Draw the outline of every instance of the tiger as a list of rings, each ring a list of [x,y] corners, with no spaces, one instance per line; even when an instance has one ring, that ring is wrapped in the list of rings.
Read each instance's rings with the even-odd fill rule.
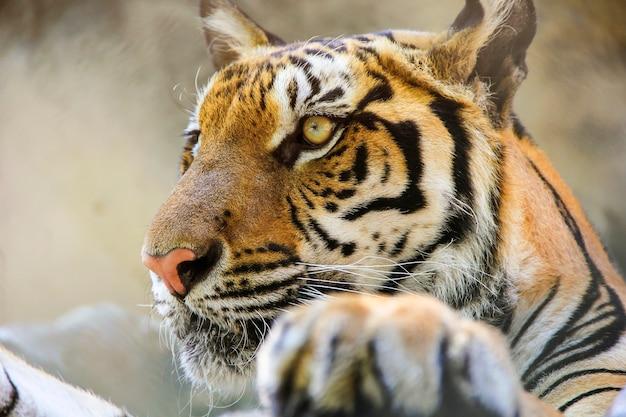
[[[255,379],[262,407],[249,416],[296,417],[311,416],[441,417],[622,416],[620,391],[626,384],[626,348],[623,280],[574,196],[513,111],[514,96],[528,73],[525,57],[537,29],[533,0],[469,0],[448,29],[439,33],[398,30],[287,43],[261,27],[229,0],[200,0],[200,10],[206,42],[217,70],[201,91],[186,130],[178,183],[148,226],[141,257],[150,272],[154,305],[176,342],[177,357],[187,377],[195,383],[220,386]],[[0,416],[27,416],[22,399],[39,390],[13,377],[17,358],[0,360]],[[66,401],[85,399],[67,387]],[[127,415],[109,407],[99,415]]]
[[[144,264],[150,269],[156,308],[178,341],[178,356],[188,378],[199,383],[256,376],[261,402],[272,416],[548,416],[589,417],[606,415],[626,382],[625,285],[576,199],[529,134],[513,109],[514,96],[528,73],[525,57],[538,27],[532,0],[469,0],[448,29],[440,33],[394,30],[335,38],[315,37],[305,42],[285,43],[226,0],[201,1],[204,34],[217,71],[202,90],[187,129],[178,182],[148,228],[142,252]]]

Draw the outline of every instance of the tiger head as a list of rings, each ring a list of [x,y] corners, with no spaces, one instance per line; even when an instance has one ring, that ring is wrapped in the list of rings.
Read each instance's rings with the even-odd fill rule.
[[[275,317],[291,306],[338,291],[392,293],[423,290],[475,315],[488,315],[483,300],[503,292],[498,280],[481,280],[480,272],[497,276],[498,224],[497,215],[500,196],[502,136],[515,125],[510,106],[516,89],[526,75],[525,52],[535,33],[535,12],[530,0],[469,0],[450,28],[442,33],[391,31],[339,38],[321,38],[286,44],[256,24],[227,0],[205,0],[200,3],[205,35],[217,70],[204,89],[188,126],[179,182],[150,225],[143,248],[143,261],[151,270],[155,305],[178,340],[182,365],[193,380],[204,381],[208,375],[249,375],[255,351]]]

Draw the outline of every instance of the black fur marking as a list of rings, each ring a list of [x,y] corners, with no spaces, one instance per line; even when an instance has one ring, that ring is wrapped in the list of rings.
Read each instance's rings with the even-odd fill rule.
[[[315,207],[314,203],[308,198],[302,189],[298,189],[299,192],[302,198],[309,209],[314,209]]]
[[[492,217],[493,227],[491,231],[491,237],[487,246],[484,250],[482,256],[480,270],[487,271],[490,276],[497,274],[496,270],[498,263],[498,255],[501,239],[501,218],[500,211],[502,194],[504,150],[501,146],[494,147],[495,161],[494,173],[496,181],[490,192],[489,198],[490,212]],[[506,334],[508,330],[508,326],[506,329],[501,325],[507,322],[510,326],[513,312],[507,292],[508,288],[507,284],[508,280],[503,279],[502,284],[495,299],[491,293],[487,294],[491,304],[497,307],[486,320],[498,327]]]
[[[330,60],[334,60],[334,56],[330,53],[326,51],[320,50],[322,49],[312,48],[308,48],[303,51],[308,55],[324,57]]]
[[[356,155],[352,170],[357,183],[362,183],[366,179],[368,172],[368,152],[367,148],[363,143],[356,149]]]
[[[357,106],[357,110],[362,110],[366,108],[371,102],[378,101],[386,101],[390,100],[393,96],[393,91],[388,81],[385,79],[378,83],[371,89],[368,92],[360,101]]]
[[[342,171],[339,175],[339,181],[342,182],[347,182],[351,179],[352,175],[352,171],[350,170],[344,170],[346,171]]]
[[[339,199],[343,200],[344,199],[348,199],[352,197],[353,197],[356,192],[356,190],[352,189],[346,189],[342,190],[339,190],[341,191],[335,193],[335,196]]]
[[[572,372],[565,375],[560,378],[543,391],[539,396],[539,398],[543,398],[549,394],[557,387],[563,383],[571,380],[577,378],[589,375],[605,374],[612,375],[617,375],[626,376],[626,370],[618,370],[602,368],[597,368],[593,369],[588,369]]]
[[[607,285],[601,272],[589,253],[582,233],[576,221],[554,187],[543,175],[534,163],[529,158],[528,162],[545,186],[551,193],[564,222],[569,229],[585,260],[590,274],[590,280],[581,300],[571,316],[563,326],[555,333],[523,374],[524,387],[529,391],[533,391],[544,377],[575,362],[591,358],[611,349],[619,340],[626,327],[626,321],[622,304],[614,290]],[[604,289],[612,303],[614,315],[613,321],[603,326],[580,342],[558,350],[571,336],[570,331],[591,311],[601,295],[601,289]],[[569,355],[555,362],[548,363],[550,358],[556,358],[569,352]],[[572,350],[577,350],[571,354]]]
[[[327,211],[332,213],[337,212],[338,208],[337,204],[333,202],[328,202],[325,204],[325,208]]]
[[[381,254],[385,253],[386,251],[386,243],[384,242],[382,242],[378,244],[378,253]],[[392,280],[393,283],[397,282],[393,280]],[[394,271],[395,273],[395,270]]]
[[[311,88],[311,90],[305,101],[308,101],[312,98],[319,94],[321,87],[321,80],[312,74],[312,67],[309,61],[303,58],[294,55],[290,55],[289,59],[292,64],[302,69],[306,76]]]
[[[317,222],[313,219],[309,219],[309,225],[322,240],[324,242],[324,246],[329,250],[334,250],[340,247],[342,255],[349,256],[353,254],[356,248],[356,244],[354,242],[342,243],[335,239],[331,237],[329,233]]]
[[[296,104],[298,92],[298,85],[296,80],[294,77],[289,83],[287,89],[287,94],[289,97],[289,104],[291,109],[294,110]]]
[[[557,284],[552,287],[549,293],[544,300],[532,313],[526,320],[510,344],[512,349],[516,346],[519,341],[524,335],[526,332],[552,300],[553,300],[557,293],[559,288],[559,281]]]
[[[356,244],[354,243],[349,243],[347,244],[343,244],[341,248],[341,252],[344,257],[350,256],[351,255],[355,252],[356,248]]]
[[[342,98],[345,93],[342,87],[336,87],[326,93],[318,99],[317,98],[317,102],[330,102],[335,101],[338,99]]]
[[[302,141],[300,138],[301,134],[301,122],[293,132],[292,132],[285,137],[277,148],[273,151],[273,155],[280,163],[289,168],[293,167],[293,166],[304,148]]]
[[[423,193],[418,187],[421,179],[423,166],[419,144],[421,136],[418,127],[411,121],[404,121],[397,123],[390,122],[372,113],[364,112],[355,117],[356,121],[367,127],[371,122],[383,125],[403,153],[408,173],[407,185],[403,192],[397,197],[381,197],[349,211],[342,217],[346,220],[353,221],[368,213],[376,211],[398,210],[402,214],[410,214],[424,207],[426,203]]]
[[[313,219],[309,219],[309,225],[322,240],[324,244],[327,249],[333,251],[341,246],[343,251],[343,247],[355,246],[355,243],[348,243],[344,244],[331,237],[327,231],[323,229],[319,223]],[[345,249],[348,251],[350,249]]]
[[[289,58],[290,62],[295,66],[300,68],[304,70],[305,72],[310,73],[311,69],[311,65],[309,61],[305,59],[298,56],[292,55],[290,55]]]
[[[305,240],[309,241],[311,240],[307,230],[303,223],[300,220],[298,216],[298,210],[294,204],[290,197],[287,197],[287,201],[291,219],[292,224],[296,227],[296,229],[300,231],[305,239]]]
[[[260,305],[256,305],[236,306],[231,308],[231,312],[257,312],[261,310],[282,310],[291,306],[293,302],[292,296],[287,296],[278,300],[269,302],[265,304]]]
[[[276,269],[280,267],[284,267],[292,265],[297,262],[299,262],[299,258],[294,256],[281,260],[272,262],[264,263],[255,263],[243,264],[236,267],[230,270],[225,272],[225,275],[236,275],[246,273],[259,273],[264,271]]]
[[[440,96],[438,96],[430,105],[431,109],[441,120],[450,134],[454,141],[454,152],[452,170],[452,174],[455,186],[455,197],[460,201],[473,209],[474,193],[469,164],[469,156],[472,146],[460,115],[461,105],[456,102]],[[457,210],[449,224],[448,233],[452,234],[448,239],[457,242],[461,241],[468,234],[475,223],[469,211],[465,210]]]
[[[603,387],[599,388],[585,392],[570,400],[563,405],[559,407],[559,411],[564,412],[573,405],[582,400],[591,396],[596,395],[602,393],[614,391],[618,392],[621,391],[622,387]]]
[[[410,232],[406,231],[401,237],[394,245],[394,246],[390,253],[391,256],[396,256],[400,254],[404,249],[405,248],[408,241],[408,237]]]
[[[9,402],[3,406],[0,410],[0,417],[8,417],[15,409],[20,399],[19,391],[10,377],[6,370],[4,370],[5,375],[11,387],[11,392],[9,396]]]
[[[294,251],[287,247],[283,245],[272,242],[269,242],[265,247],[268,251],[278,253],[282,253],[288,255],[294,255]]]

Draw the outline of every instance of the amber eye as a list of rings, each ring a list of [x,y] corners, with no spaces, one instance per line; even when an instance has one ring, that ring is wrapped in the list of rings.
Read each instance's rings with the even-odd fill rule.
[[[311,145],[318,147],[324,145],[330,141],[334,132],[336,124],[330,119],[323,116],[313,116],[306,118],[303,124],[303,135],[305,140]]]

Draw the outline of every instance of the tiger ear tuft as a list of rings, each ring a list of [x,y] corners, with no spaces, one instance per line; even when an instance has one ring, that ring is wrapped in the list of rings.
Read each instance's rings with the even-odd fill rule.
[[[510,120],[512,102],[515,92],[527,75],[526,52],[536,32],[536,14],[532,0],[466,0],[465,6],[449,29],[449,35],[445,41],[435,46],[431,52],[431,59],[438,75],[453,81],[469,83],[479,80],[488,87],[488,97],[489,113],[495,125],[499,126],[506,125]]]
[[[216,69],[221,68],[238,59],[249,49],[263,46],[280,45],[285,44],[282,40],[264,29],[256,23],[237,7],[228,0],[200,0],[200,10],[205,38]]]

